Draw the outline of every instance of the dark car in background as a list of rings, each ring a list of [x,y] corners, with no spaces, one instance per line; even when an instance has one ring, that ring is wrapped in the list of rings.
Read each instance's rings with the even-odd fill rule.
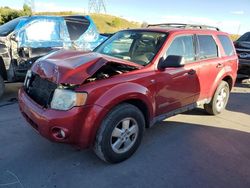
[[[239,61],[239,66],[238,73],[239,77],[250,77],[250,32],[248,32],[243,35],[236,41],[235,42],[235,47],[238,55]]]
[[[100,35],[92,19],[88,16],[31,16],[27,17],[20,17],[0,26],[0,98],[4,91],[4,82],[6,81],[10,82],[23,81],[27,71],[35,61],[39,58],[52,51],[60,49],[79,49],[84,51],[88,51],[92,50],[101,43],[106,40],[107,36]]]

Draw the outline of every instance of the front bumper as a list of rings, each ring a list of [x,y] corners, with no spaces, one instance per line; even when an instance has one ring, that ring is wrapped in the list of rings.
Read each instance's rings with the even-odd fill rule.
[[[250,60],[243,59],[239,59],[239,63],[238,74],[250,76]]]
[[[42,136],[52,141],[71,144],[81,148],[85,148],[89,147],[92,143],[94,139],[96,131],[101,120],[99,118],[104,109],[101,107],[96,105],[83,107],[75,107],[70,110],[66,111],[62,111],[50,109],[45,109],[37,104],[27,95],[22,87],[19,91],[19,107],[22,114],[31,126],[37,130]],[[59,129],[65,131],[65,138],[58,138],[54,131]]]

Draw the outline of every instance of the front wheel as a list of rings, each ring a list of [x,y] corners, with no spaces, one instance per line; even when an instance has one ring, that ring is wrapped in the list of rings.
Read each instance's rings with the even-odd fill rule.
[[[205,104],[204,107],[207,112],[212,115],[217,115],[221,113],[225,108],[228,102],[229,96],[230,91],[228,83],[224,81],[222,81],[219,86],[218,86],[212,99],[210,103],[209,104]]]
[[[103,121],[99,130],[97,134],[95,143],[94,150],[97,156],[103,160],[110,163],[116,163],[124,161],[128,158],[136,151],[140,144],[142,139],[145,125],[145,120],[143,115],[141,111],[137,107],[130,104],[125,103],[117,106],[109,113]]]
[[[0,76],[0,98],[1,98],[4,92],[5,86],[4,81],[1,75]]]

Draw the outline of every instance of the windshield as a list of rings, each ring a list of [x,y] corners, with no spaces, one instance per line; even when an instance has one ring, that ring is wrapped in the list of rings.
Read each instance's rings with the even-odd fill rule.
[[[133,62],[144,66],[150,63],[158,52],[162,46],[166,39],[167,33],[149,32],[141,31],[137,31],[133,30],[135,31],[122,31],[117,33],[93,51],[103,54],[115,57]]]
[[[18,17],[20,18],[17,18],[6,23],[0,26],[0,36],[6,36],[10,34],[12,32],[13,32],[16,27],[21,19],[22,19],[22,17]]]
[[[239,38],[238,41],[246,41],[250,42],[250,32],[248,32],[246,33]]]

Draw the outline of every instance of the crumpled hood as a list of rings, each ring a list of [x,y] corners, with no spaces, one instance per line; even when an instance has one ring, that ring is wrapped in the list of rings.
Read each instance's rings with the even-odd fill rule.
[[[58,84],[73,84],[78,85],[83,83],[86,79],[90,77],[103,66],[110,62],[122,64],[139,68],[143,66],[128,61],[119,59],[93,52],[86,52],[70,50],[59,50],[41,58],[36,61],[32,67],[32,72],[36,73],[41,77],[51,81]]]

